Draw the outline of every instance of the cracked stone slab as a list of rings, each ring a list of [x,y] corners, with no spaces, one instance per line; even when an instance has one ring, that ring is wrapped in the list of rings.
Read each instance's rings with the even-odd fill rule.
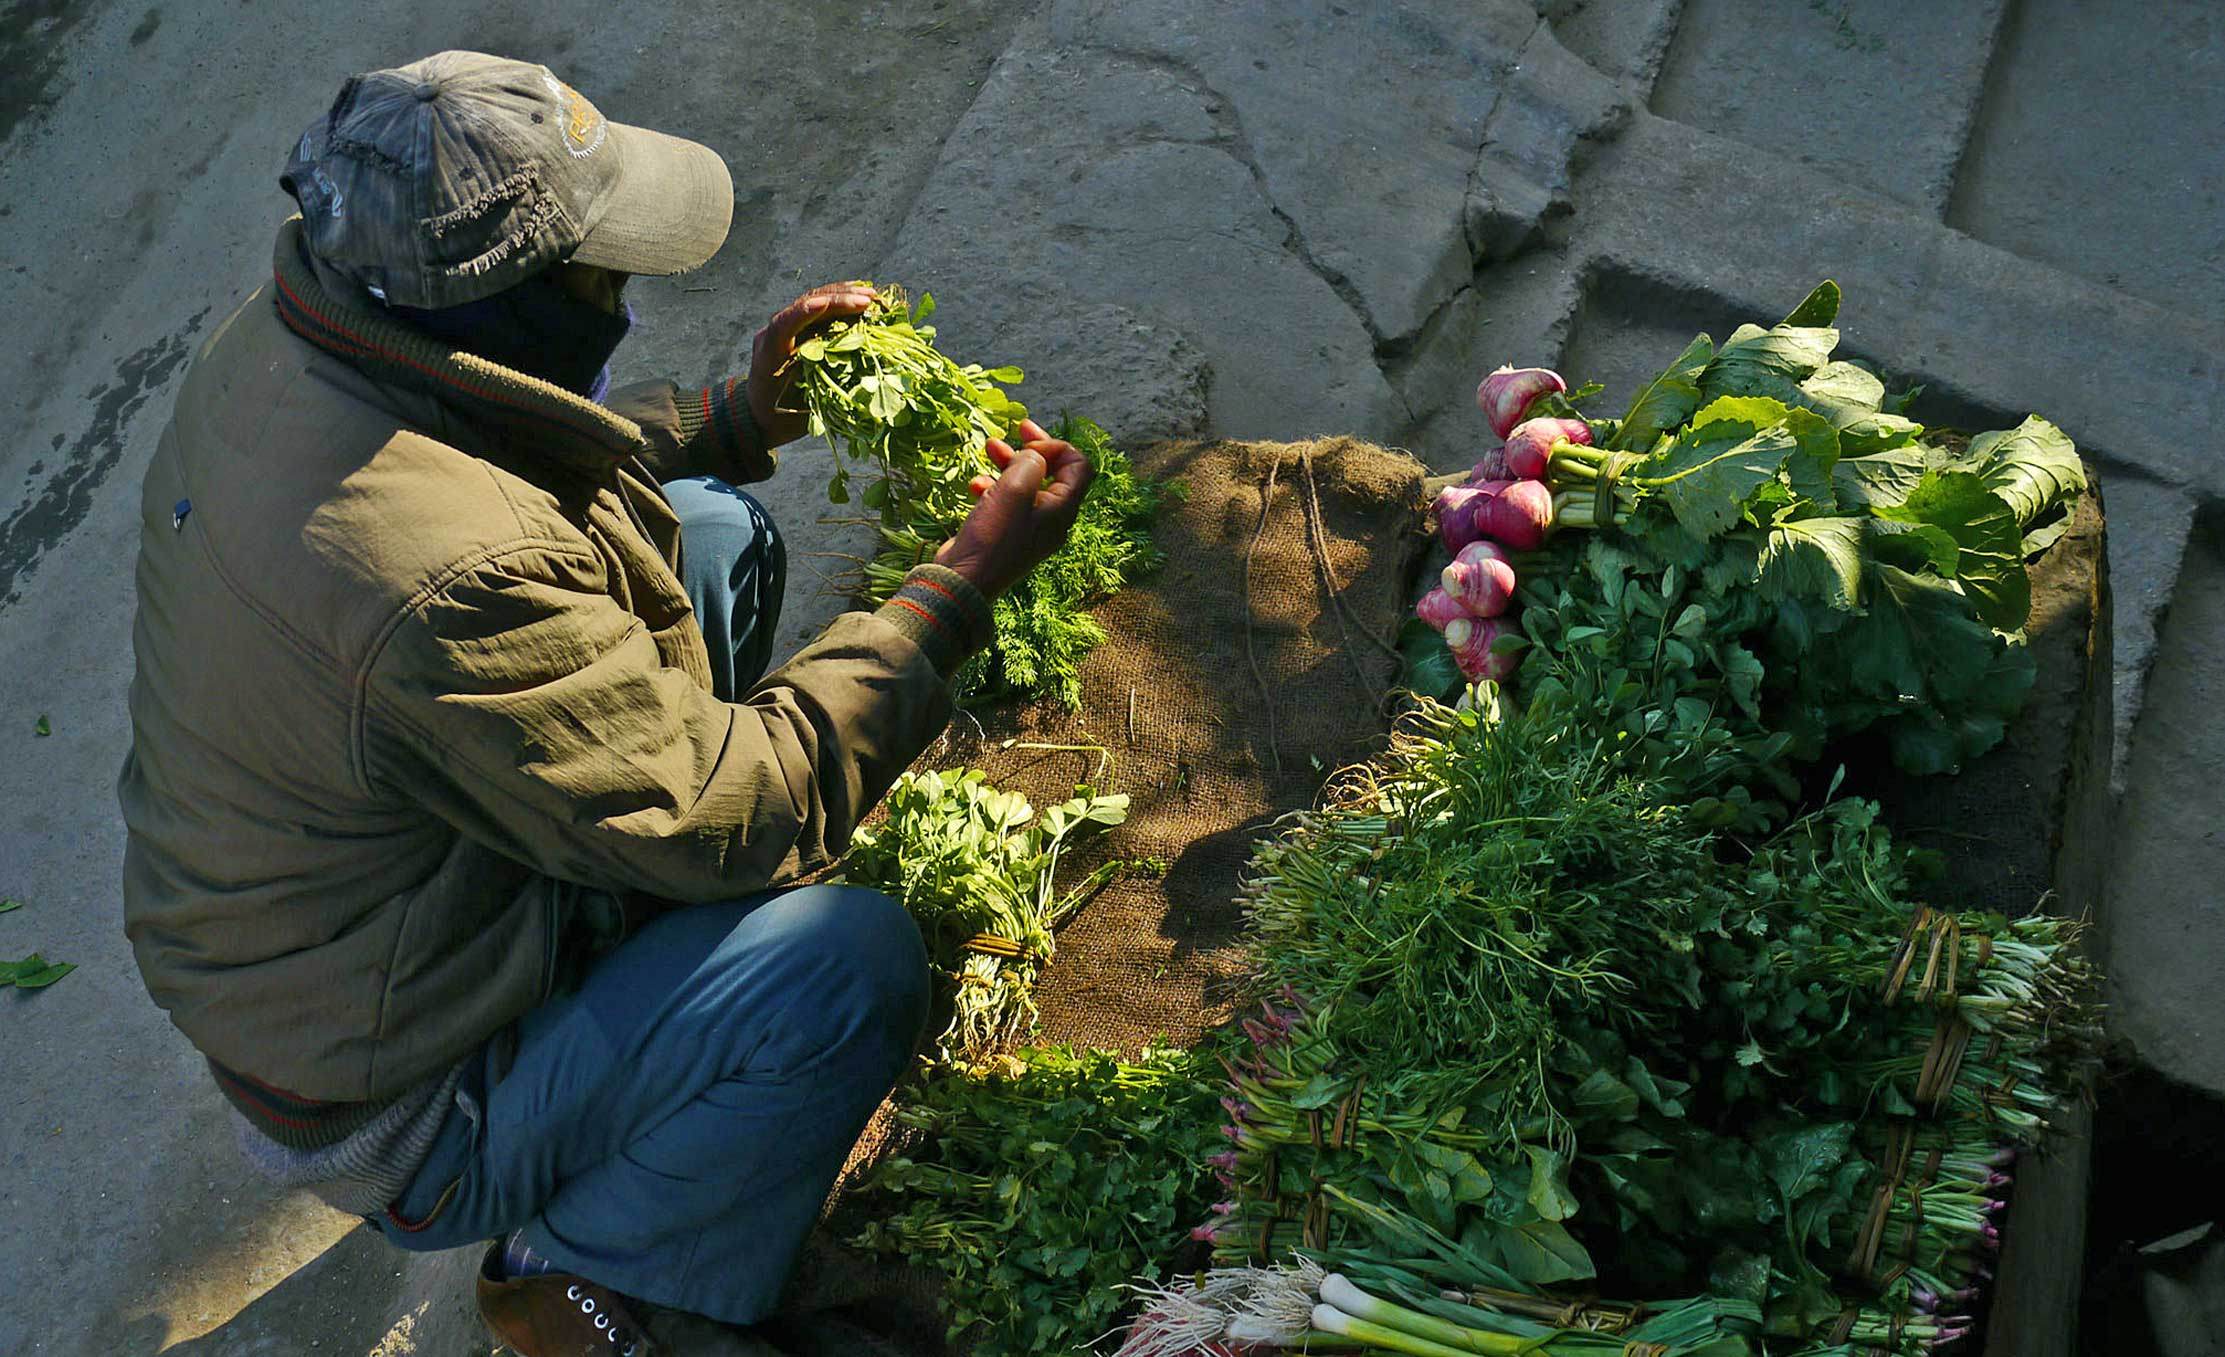
[[[2225,698],[2225,526],[2207,515],[2191,536],[2172,608],[2164,621],[2132,752],[2116,828],[2115,863],[2106,925],[2111,1029],[2146,1063],[2170,1079],[2225,1097],[2225,1018],[2217,1002],[2219,974],[2225,971],[2225,901],[2216,888],[2225,875],[2225,839],[2216,816],[2218,769],[2225,764],[2225,724],[2215,716]]]
[[[1632,106],[1625,90],[1561,43],[1550,26],[1541,23],[1526,41],[1508,77],[1508,86],[1489,118],[1464,211],[1467,233],[1478,257],[1503,261],[1537,241],[1549,220],[1572,211],[1571,181],[1583,143],[1609,138],[1628,118]]]
[[[2150,0],[2019,0],[2010,17],[1949,215],[1950,224],[1990,243],[2168,307],[2214,316],[2225,304],[2225,89],[2225,9],[2204,3],[2155,4]]]
[[[1101,425],[1120,446],[1203,434],[1206,427],[1211,370],[1207,360],[1183,333],[1116,304],[1082,302],[1026,311],[997,328],[995,344],[1021,357],[1027,380],[1011,390],[1047,428],[1062,414],[1084,415]]]
[[[1918,417],[1975,428],[1996,427],[2036,411],[2063,427],[2088,455],[2209,496],[2225,495],[2225,461],[2216,431],[2225,412],[2225,387],[2216,376],[2225,328],[2209,318],[2174,313],[1972,239],[1886,197],[1710,134],[1641,113],[1617,139],[1600,150],[1578,187],[1585,254],[1668,296],[1700,296],[1728,319],[1779,316],[1826,275],[1845,291],[1842,353],[1879,364],[1894,382],[1919,381],[1929,388]],[[2141,420],[2124,419],[2126,392],[2140,392]]]
[[[2007,0],[1941,5],[1930,0],[1826,1],[1768,7],[1765,18],[1742,0],[1688,0],[1652,95],[1655,113],[1836,173],[1943,218],[1980,103]]]
[[[1006,50],[954,132],[879,274],[936,293],[941,346],[984,361],[1020,361],[1037,373],[1021,393],[1040,409],[1085,414],[1116,401],[1178,409],[1195,400],[1198,378],[1171,337],[1160,355],[1085,329],[1088,307],[1114,306],[1143,324],[1183,335],[1213,371],[1204,406],[1212,432],[1235,437],[1300,437],[1335,430],[1400,428],[1405,408],[1375,364],[1373,339],[1343,298],[1289,246],[1290,232],[1217,116],[1223,102],[1177,66],[1049,46],[1039,28]],[[1067,326],[1072,346],[1045,365],[1042,348],[1024,349],[1005,328],[1016,315],[1039,337],[1044,326]]]
[[[1564,45],[1589,65],[1644,99],[1657,80],[1667,50],[1676,32],[1684,0],[1541,0],[1540,11]]]
[[[1345,289],[1377,339],[1413,334],[1433,309],[1467,280],[1474,261],[1462,228],[1462,204],[1487,121],[1539,19],[1532,7],[1509,0],[1426,0],[1393,6],[1313,0],[1257,5],[1194,5],[1181,0],[1058,0],[1051,10],[1051,39],[1061,50],[1116,53],[1177,69],[1205,96],[1230,131],[1231,151],[1249,162],[1274,209],[1283,215],[1322,275]]]
[[[1473,400],[1479,378],[1497,366],[1561,366],[1582,293],[1581,283],[1560,253],[1541,250],[1479,270],[1471,286],[1461,291],[1426,330],[1404,362],[1396,366],[1395,379],[1415,419],[1406,445],[1435,472],[1464,471],[1499,441]]]
[[[2158,628],[2178,582],[2197,508],[2195,500],[2181,489],[2134,476],[2114,476],[2103,481],[2110,530],[2108,539],[2109,573],[2113,597],[2115,712],[2113,788],[2121,793],[2150,669],[2156,658]]]

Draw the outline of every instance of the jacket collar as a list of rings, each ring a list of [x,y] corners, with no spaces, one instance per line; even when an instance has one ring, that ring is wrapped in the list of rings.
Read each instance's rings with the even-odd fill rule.
[[[301,219],[297,215],[281,226],[274,252],[274,296],[281,321],[305,340],[340,357],[378,381],[424,391],[462,411],[473,423],[498,427],[521,446],[543,450],[569,464],[599,473],[648,450],[639,425],[554,384],[462,351],[372,309],[347,302],[324,286],[301,250]]]

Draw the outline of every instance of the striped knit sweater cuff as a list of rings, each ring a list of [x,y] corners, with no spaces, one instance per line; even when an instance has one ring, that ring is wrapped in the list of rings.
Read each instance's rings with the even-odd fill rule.
[[[708,464],[738,467],[737,485],[767,479],[778,462],[750,408],[744,377],[733,376],[696,391],[681,390],[675,393],[681,443],[709,455],[696,458]]]
[[[893,596],[879,610],[877,614],[917,644],[944,678],[950,678],[967,658],[988,644],[994,627],[990,601],[959,574],[936,564],[924,564],[914,568]]]

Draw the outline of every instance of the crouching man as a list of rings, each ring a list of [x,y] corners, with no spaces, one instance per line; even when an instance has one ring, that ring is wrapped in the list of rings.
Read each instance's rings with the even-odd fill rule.
[[[783,401],[782,368],[802,332],[866,308],[872,293],[844,283],[807,293],[758,332],[747,374],[695,391],[661,381],[611,388],[607,366],[630,325],[625,278],[701,266],[726,237],[734,197],[725,164],[707,147],[611,121],[541,66],[453,51],[351,79],[294,149],[282,180],[301,210],[278,230],[271,280],[226,321],[196,360],[145,479],[129,758],[121,778],[127,928],[150,993],[206,1058],[252,1162],[422,1250],[490,1239],[478,1290],[488,1324],[523,1357],[656,1354],[668,1309],[744,1325],[767,1315],[854,1137],[907,1061],[925,1017],[927,966],[915,926],[888,898],[855,889],[774,887],[825,862],[950,715],[953,670],[988,638],[991,601],[1065,540],[1091,475],[1074,449],[1023,423],[962,529],[879,610],[850,614],[766,675],[785,577],[781,537],[743,485],[773,474],[776,450],[804,431]]]

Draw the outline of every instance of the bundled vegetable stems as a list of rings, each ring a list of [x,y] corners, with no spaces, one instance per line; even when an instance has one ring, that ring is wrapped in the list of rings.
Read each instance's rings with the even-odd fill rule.
[[[904,773],[885,799],[886,822],[857,831],[843,869],[846,882],[881,889],[900,901],[920,924],[935,962],[952,977],[952,1016],[938,1043],[945,1059],[976,1062],[1005,1048],[1033,1028],[1037,1012],[1031,993],[1040,968],[1055,951],[1054,929],[1100,891],[1118,867],[1109,861],[1069,888],[1061,888],[1056,878],[1063,854],[1082,837],[1125,821],[1129,799],[1123,795],[1097,796],[1082,788],[1074,798],[1037,814],[1024,795],[991,787],[980,769]]]
[[[1549,1354],[1555,1357],[1743,1357],[1754,1350],[1749,1338],[1757,1318],[1748,1306],[1705,1299],[1665,1303],[1644,1314],[1639,1307],[1546,1303],[1514,1293],[1457,1290],[1378,1294],[1302,1255],[1282,1265],[1219,1268],[1163,1286],[1144,1287],[1145,1310],[1131,1327],[1117,1357],[1170,1357],[1199,1352],[1238,1353],[1283,1349],[1352,1349],[1427,1357],[1466,1357],[1470,1354]]]
[[[929,559],[972,509],[971,479],[996,470],[984,450],[990,438],[1006,438],[1027,412],[1002,389],[1024,378],[1019,368],[961,365],[935,349],[931,296],[908,310],[901,289],[887,287],[867,315],[838,323],[797,347],[795,390],[813,429],[835,447],[838,463],[827,490],[833,503],[849,503],[853,475],[871,475],[860,497],[878,515],[879,551],[859,568],[857,591],[876,602],[891,595],[911,568]],[[959,675],[961,695],[1051,697],[1070,707],[1080,704],[1078,663],[1105,636],[1085,608],[1155,568],[1162,560],[1149,535],[1161,491],[1135,475],[1127,458],[1088,419],[1067,416],[1051,431],[1088,458],[1098,472],[1080,517],[1062,550],[995,602],[995,640]]]

